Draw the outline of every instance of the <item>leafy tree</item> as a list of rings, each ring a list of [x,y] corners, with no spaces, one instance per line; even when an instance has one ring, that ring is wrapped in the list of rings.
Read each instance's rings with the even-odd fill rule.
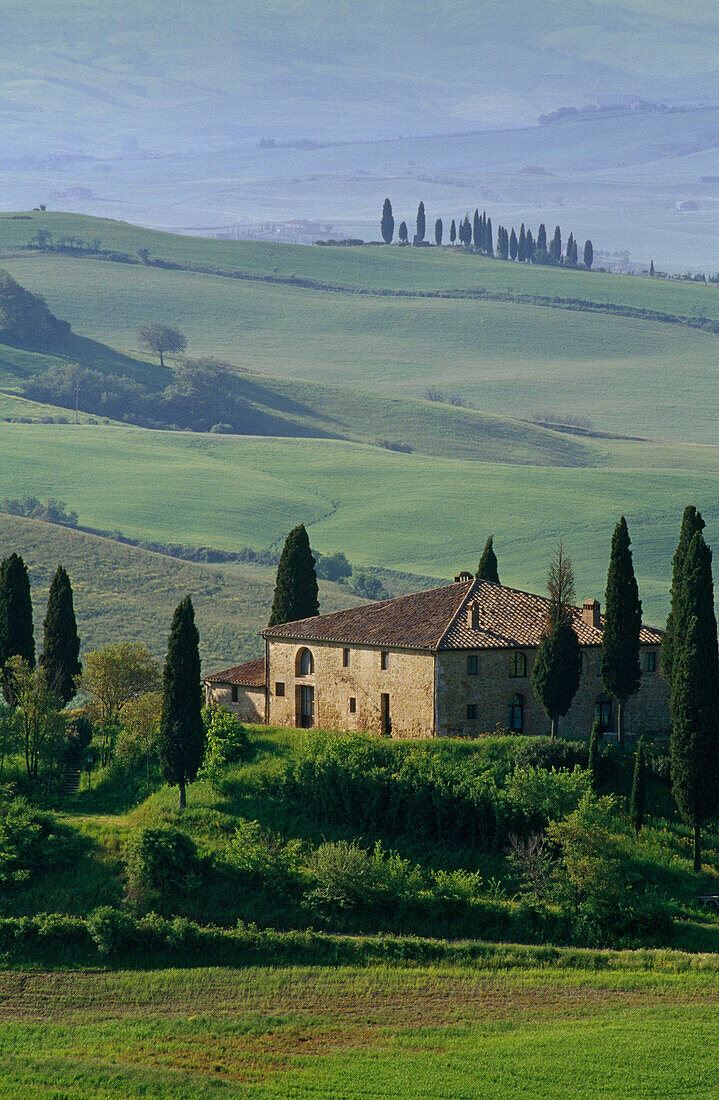
[[[138,334],[142,343],[152,352],[158,355],[160,360],[160,364],[164,369],[164,355],[180,354],[185,351],[187,344],[185,336],[176,328],[164,325],[157,321],[139,328]]]
[[[145,645],[140,643],[121,642],[109,644],[86,655],[81,683],[82,690],[91,696],[102,721],[114,720],[129,701],[141,695],[158,690],[160,683],[160,672],[159,665]]]
[[[353,571],[352,567],[344,553],[339,551],[332,554],[319,556],[316,566],[316,571],[317,577],[340,583],[352,576]]]
[[[270,626],[315,616],[319,613],[318,590],[315,566],[308,536],[304,525],[300,524],[289,533],[285,542],[278,567],[272,608],[269,622]]]
[[[598,753],[599,747],[602,737],[602,733],[600,723],[595,720],[592,726],[589,742],[588,759],[588,769],[591,779],[592,789],[596,792],[598,784]]]
[[[644,742],[641,738],[637,746],[630,804],[630,820],[638,836],[644,824],[646,816],[646,770],[644,754]]]
[[[14,705],[12,674],[6,670],[11,657],[20,656],[32,670],[35,666],[35,647],[29,577],[26,565],[19,555],[13,553],[0,564],[0,668],[2,672],[2,689],[6,702]]]
[[[641,671],[639,658],[642,608],[633,567],[631,543],[625,518],[622,516],[613,533],[605,599],[605,622],[602,639],[602,682],[605,689],[617,699],[617,725],[619,748],[624,747],[624,713],[627,700],[638,690],[641,680]]]
[[[482,225],[478,209],[475,209],[472,227],[472,239],[475,248],[480,249],[482,244]]]
[[[116,745],[116,757],[133,768],[141,761],[145,764],[147,790],[150,794],[150,768],[152,760],[156,753],[162,702],[162,698],[159,692],[147,692],[128,701],[122,709],[121,726]]]
[[[419,241],[423,241],[425,238],[426,228],[425,209],[424,204],[421,200],[418,207],[416,222],[416,234]]]
[[[541,251],[547,251],[547,242],[546,229],[544,223],[539,226],[537,241],[537,249]]]
[[[593,250],[593,246],[591,240],[587,239],[585,243],[583,255],[584,263],[585,267],[589,270],[592,266],[594,257]]]
[[[206,735],[202,719],[202,691],[200,670],[199,635],[195,623],[194,610],[191,598],[187,595],[178,605],[173,616],[168,643],[168,650],[163,675],[162,709],[158,739],[158,752],[163,778],[171,785],[179,786],[179,804],[181,809],[186,806],[186,784],[195,780],[203,759]]]
[[[488,256],[492,257],[494,256],[492,222],[488,217],[485,232],[485,250]]]
[[[517,257],[519,262],[524,262],[526,258],[526,233],[524,223],[522,223],[520,229],[518,240]]]
[[[567,713],[578,688],[581,676],[581,653],[578,640],[572,625],[572,613],[575,596],[573,572],[571,562],[564,554],[561,542],[550,565],[547,584],[550,599],[546,625],[541,638],[531,676],[532,685],[536,696],[551,723],[550,736],[554,739],[557,735],[560,717]]]
[[[391,203],[388,197],[384,201],[381,222],[381,233],[384,243],[388,245],[392,242],[394,234],[394,221]]]
[[[74,697],[82,667],[79,657],[80,645],[75,614],[71,582],[64,568],[59,566],[50,587],[46,617],[44,621],[44,644],[40,662],[45,670],[48,687],[64,706]]]
[[[33,668],[22,656],[14,655],[7,661],[12,678],[17,721],[24,744],[27,776],[38,778],[40,761],[44,759],[48,775],[51,780],[58,760],[65,730],[64,722],[58,711],[57,699],[48,687],[43,667]]]
[[[686,631],[686,616],[682,614],[681,599],[683,572],[689,547],[695,534],[702,531],[706,525],[700,512],[692,505],[685,508],[683,515],[678,544],[673,559],[673,571],[670,608],[664,637],[662,641],[661,666],[664,677],[671,685],[673,673],[674,647],[681,644],[681,640]]]
[[[493,548],[493,536],[489,536],[480,559],[476,576],[478,580],[489,581],[499,584],[498,565],[496,555]]]
[[[509,240],[509,256],[511,261],[516,261],[518,253],[518,242],[514,228],[512,228]]]
[[[399,239],[401,243],[406,244],[408,239],[408,232],[406,222],[402,221],[400,224],[398,233]]]
[[[452,219],[450,229],[450,243],[455,244],[457,237],[457,231],[455,219]]]
[[[461,243],[467,248],[470,246],[472,239],[472,227],[470,222],[468,212],[459,227],[459,238]]]

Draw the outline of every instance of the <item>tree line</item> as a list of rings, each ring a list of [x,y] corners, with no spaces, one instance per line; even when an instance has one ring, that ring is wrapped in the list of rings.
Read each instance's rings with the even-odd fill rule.
[[[522,222],[518,235],[513,226],[509,231],[499,224],[495,241],[491,219],[484,210],[481,215],[477,207],[471,220],[468,212],[462,219],[452,219],[449,231],[449,243],[453,246],[458,245],[482,255],[503,260],[558,266],[585,267],[588,271],[592,267],[594,256],[592,240],[587,239],[583,245],[581,265],[579,257],[579,244],[572,232],[563,244],[561,226],[556,226],[553,236],[549,240],[544,222],[540,225],[536,237]],[[395,222],[390,198],[385,198],[380,225],[383,242],[389,245],[394,241]],[[426,215],[424,203],[420,201],[416,217],[416,231],[411,242],[415,246],[426,245]],[[442,218],[437,218],[434,227],[434,245],[442,248],[444,237],[444,226]],[[397,233],[399,244],[409,244],[409,233],[406,221],[400,221]]]

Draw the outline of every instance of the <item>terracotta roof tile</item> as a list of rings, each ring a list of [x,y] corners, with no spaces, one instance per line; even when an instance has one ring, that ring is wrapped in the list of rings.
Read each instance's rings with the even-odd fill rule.
[[[489,582],[473,580],[458,583],[381,602],[271,627],[261,633],[269,639],[332,641],[392,647],[422,649],[485,649],[538,646],[544,628],[549,602],[547,598]],[[574,608],[574,627],[581,645],[601,645],[602,629],[584,623],[581,608]],[[663,632],[652,627],[642,627],[640,639],[645,644],[660,643]],[[471,606],[476,606],[477,617],[473,626],[471,615]]]
[[[266,678],[264,656],[234,667],[206,676],[203,682],[210,683],[243,685],[241,686],[261,687],[265,686]]]

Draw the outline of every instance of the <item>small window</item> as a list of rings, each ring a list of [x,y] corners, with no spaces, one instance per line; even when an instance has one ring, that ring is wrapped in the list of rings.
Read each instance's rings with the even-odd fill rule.
[[[527,662],[526,655],[522,652],[516,652],[510,655],[510,665],[509,674],[510,678],[522,678],[526,677],[527,671]]]
[[[350,648],[343,648],[342,661],[343,667],[348,668],[350,665]]]
[[[477,655],[469,655],[467,658],[467,674],[474,676],[478,674],[478,659]]]
[[[275,683],[275,693],[276,697],[285,697],[285,683],[279,681]]]
[[[648,673],[655,673],[657,666],[657,655],[655,651],[650,651],[645,654],[645,671]]]
[[[349,714],[356,714],[356,706],[357,702],[356,697],[349,697]]]
[[[238,702],[239,694],[239,690],[237,685],[232,685],[231,690],[231,700],[234,704]]]
[[[478,715],[477,712],[477,704],[467,704],[466,711],[466,716],[467,720],[476,720]]]
[[[595,721],[598,723],[601,734],[612,730],[612,701],[610,697],[606,695],[599,695],[595,704]]]
[[[381,651],[380,656],[380,670],[387,670],[388,666],[388,651]]]
[[[507,717],[507,727],[509,732],[522,734],[524,726],[524,701],[523,696],[519,694],[515,694],[510,700],[508,704]]]

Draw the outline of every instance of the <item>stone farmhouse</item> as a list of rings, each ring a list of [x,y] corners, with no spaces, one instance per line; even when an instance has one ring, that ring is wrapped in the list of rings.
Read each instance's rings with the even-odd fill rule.
[[[206,699],[235,711],[244,720],[294,727],[359,730],[397,737],[472,736],[500,729],[531,735],[548,733],[549,723],[532,690],[530,675],[548,612],[548,599],[460,573],[453,584],[364,606],[266,628],[264,657],[205,678]],[[616,706],[603,690],[600,665],[603,622],[598,601],[590,599],[573,611],[573,624],[581,646],[583,675],[571,709],[559,723],[562,734],[587,736],[596,717],[606,733],[615,730]],[[644,625],[640,634],[642,683],[625,710],[625,729],[630,734],[669,732],[668,686],[659,674],[661,631]]]

